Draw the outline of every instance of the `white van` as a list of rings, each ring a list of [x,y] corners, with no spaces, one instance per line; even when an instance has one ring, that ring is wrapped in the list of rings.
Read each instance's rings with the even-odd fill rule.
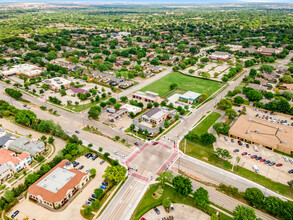
[[[254,144],[254,149],[257,153],[259,151],[258,147],[255,145]]]
[[[257,166],[255,165],[253,165],[253,168],[256,173],[259,173],[259,170]]]

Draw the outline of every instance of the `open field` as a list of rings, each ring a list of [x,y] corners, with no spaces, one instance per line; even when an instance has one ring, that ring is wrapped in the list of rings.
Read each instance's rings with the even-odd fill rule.
[[[176,83],[178,88],[184,89],[199,93],[207,92],[210,95],[222,87],[223,84],[220,83],[215,81],[204,79],[199,78],[185,75],[177,72],[173,72],[151,84],[141,89],[141,91],[145,92],[146,91],[150,91],[158,93],[160,97],[170,91],[170,86],[172,83]]]

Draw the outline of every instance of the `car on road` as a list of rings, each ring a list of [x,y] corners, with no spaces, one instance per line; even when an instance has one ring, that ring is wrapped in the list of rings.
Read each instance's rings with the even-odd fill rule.
[[[275,162],[271,162],[270,161],[269,166],[272,166],[276,164]]]
[[[284,165],[281,163],[276,164],[277,167],[280,167]]]
[[[127,157],[124,155],[120,156],[124,159]]]
[[[106,182],[102,182],[102,185],[107,186],[108,186],[108,183]]]
[[[94,159],[98,158],[98,155],[93,155],[92,158],[92,160],[96,160]]]
[[[159,216],[160,212],[158,208],[156,207],[155,206],[154,210]]]
[[[106,189],[107,187],[103,185],[101,185],[100,188],[102,189]]]
[[[103,160],[100,162],[100,166],[101,165],[106,162]]]
[[[84,167],[84,165],[81,165],[78,169],[78,170],[82,170]]]
[[[78,134],[81,132],[77,130],[74,132]]]
[[[157,142],[153,142],[152,146],[153,145],[157,145],[159,143]]]
[[[118,151],[114,151],[114,154],[117,155],[118,155]]]
[[[287,172],[290,174],[292,174],[293,173],[293,169],[292,169]]]
[[[137,146],[140,144],[137,142],[133,143]]]
[[[253,159],[257,158],[257,155],[252,155],[251,158]]]
[[[269,160],[267,160],[263,162],[265,163],[263,164],[268,164],[272,161]]]
[[[235,153],[240,151],[238,150],[240,149],[236,149],[232,151],[235,152]]]
[[[19,210],[17,210],[11,215],[11,219],[12,218],[16,217],[19,213]]]
[[[260,162],[265,162],[267,160],[263,158],[264,159],[260,159]]]
[[[243,152],[242,155],[243,156],[247,155],[247,152]]]

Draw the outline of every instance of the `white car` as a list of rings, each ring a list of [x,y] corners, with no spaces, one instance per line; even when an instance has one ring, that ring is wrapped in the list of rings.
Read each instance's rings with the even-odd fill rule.
[[[65,131],[69,134],[72,132],[69,130]]]
[[[120,156],[124,159],[127,157],[124,155]]]
[[[285,155],[283,158],[287,163],[289,160]]]
[[[117,155],[118,155],[118,151],[114,151],[114,154]]]

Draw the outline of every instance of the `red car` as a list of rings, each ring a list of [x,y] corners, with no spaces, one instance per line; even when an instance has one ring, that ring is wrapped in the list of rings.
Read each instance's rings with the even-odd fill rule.
[[[153,142],[152,146],[153,145],[157,145],[159,143],[157,142]]]
[[[251,158],[254,159],[258,156],[256,155],[252,155]]]
[[[281,163],[276,164],[277,167],[280,167],[284,165]]]
[[[247,155],[247,152],[243,152],[242,155],[243,156]]]
[[[146,220],[143,216],[141,219],[142,220]]]
[[[260,162],[265,162],[267,160],[265,159],[261,159]]]

